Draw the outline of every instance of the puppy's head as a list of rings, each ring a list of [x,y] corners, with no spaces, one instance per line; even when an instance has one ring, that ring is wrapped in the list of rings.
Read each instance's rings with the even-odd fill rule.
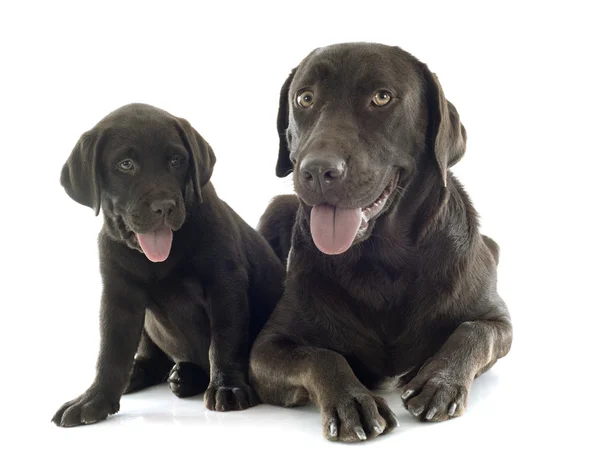
[[[97,216],[101,208],[104,212],[106,226],[112,236],[143,252],[150,261],[159,262],[167,259],[171,248],[173,233],[183,225],[186,215],[186,205],[202,201],[202,188],[210,179],[215,161],[214,153],[208,144],[186,121],[157,108],[142,104],[130,104],[116,110],[105,117],[93,128],[82,135],[61,171],[61,183],[70,197],[79,203],[92,208]]]
[[[280,149],[276,172],[280,178],[293,172],[295,189],[306,208],[310,208],[311,234],[316,245],[323,253],[342,254],[352,245],[369,237],[376,219],[401,199],[401,193],[420,170],[435,170],[438,179],[445,187],[447,169],[461,158],[465,150],[466,134],[454,106],[445,99],[438,81],[425,65],[399,48],[367,43],[347,43],[318,49],[309,54],[290,75],[282,87],[277,125],[280,138]]]

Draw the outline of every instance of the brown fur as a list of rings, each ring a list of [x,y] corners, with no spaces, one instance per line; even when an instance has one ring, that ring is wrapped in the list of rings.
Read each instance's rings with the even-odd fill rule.
[[[276,198],[262,217],[259,229],[284,261],[289,256],[285,293],[252,350],[250,371],[251,381],[263,402],[287,406],[315,403],[322,413],[324,434],[329,440],[360,441],[396,428],[396,419],[384,400],[369,391],[385,383],[399,385],[407,410],[423,421],[439,421],[464,414],[472,381],[508,353],[513,336],[508,310],[496,291],[497,243],[479,233],[477,214],[462,186],[447,168],[459,161],[466,148],[466,134],[455,107],[446,100],[438,80],[423,63],[398,48],[364,43],[335,45],[314,51],[294,70],[282,88],[278,130],[282,138],[277,168],[279,177],[293,172],[297,199],[289,196]],[[309,226],[311,205],[325,202],[341,207],[364,207],[380,194],[397,172],[400,179],[382,214],[370,223],[368,229],[344,254],[324,255],[314,245]],[[332,187],[317,189],[299,174],[300,167],[308,155],[345,166],[344,176]],[[378,88],[390,89],[395,97],[385,108],[375,108],[367,105]],[[307,88],[314,90],[314,105],[307,110],[295,103],[298,92]]]

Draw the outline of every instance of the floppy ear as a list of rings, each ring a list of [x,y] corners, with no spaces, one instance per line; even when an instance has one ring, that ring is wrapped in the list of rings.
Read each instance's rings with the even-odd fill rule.
[[[90,130],[82,135],[73,149],[71,154],[62,169],[60,181],[66,192],[72,199],[81,204],[94,209],[95,215],[99,214],[101,203],[101,193],[99,173],[97,166],[98,161],[99,141],[101,139]]]
[[[191,125],[187,120],[178,117],[180,135],[183,140],[190,155],[190,182],[195,195],[198,201],[202,203],[202,198],[201,189],[207,184],[211,177],[216,160],[215,155],[211,147],[206,141]]]
[[[290,153],[288,135],[287,129],[289,124],[289,108],[288,99],[290,86],[297,68],[294,68],[282,86],[280,93],[279,107],[277,119],[277,129],[280,141],[278,159],[276,167],[276,175],[281,178],[286,176],[293,171],[293,164],[290,159]]]
[[[429,122],[431,138],[434,142],[434,150],[436,159],[440,172],[444,186],[446,188],[447,180],[447,169],[457,163],[464,155],[466,148],[466,131],[460,120],[458,112],[452,103],[446,100],[441,86],[435,74],[431,73],[425,65],[424,70],[427,88],[427,98],[429,110]]]

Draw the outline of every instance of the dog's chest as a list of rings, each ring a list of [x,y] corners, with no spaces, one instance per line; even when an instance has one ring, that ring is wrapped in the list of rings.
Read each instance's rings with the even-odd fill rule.
[[[390,377],[391,382],[399,384],[398,375],[403,375],[412,369],[417,368],[440,347],[454,327],[453,321],[441,319],[436,314],[435,307],[423,304],[421,294],[423,290],[421,282],[413,272],[407,271],[390,274],[372,266],[353,272],[342,281],[347,298],[348,309],[354,319],[352,326],[360,327],[361,335],[351,345],[355,356],[371,371],[382,377]]]
[[[205,302],[203,290],[201,282],[192,278],[184,276],[169,278],[154,284],[148,291],[151,301],[147,308],[145,327],[151,339],[168,355],[176,361],[191,361],[203,365],[206,361],[207,345],[210,341],[210,325],[207,312],[204,306]]]
[[[338,272],[338,280],[348,295],[360,304],[371,310],[387,312],[392,309],[401,308],[409,304],[411,291],[414,287],[415,273],[409,270],[397,270],[393,274],[380,266],[369,264],[362,264],[355,267],[353,271]]]
[[[379,319],[370,326],[371,337],[358,339],[351,347],[352,356],[361,364],[363,369],[370,371],[378,378],[389,378],[392,383],[401,384],[397,381],[409,372],[420,368],[426,360],[439,349],[449,334],[450,330],[446,330],[442,325],[393,316]]]

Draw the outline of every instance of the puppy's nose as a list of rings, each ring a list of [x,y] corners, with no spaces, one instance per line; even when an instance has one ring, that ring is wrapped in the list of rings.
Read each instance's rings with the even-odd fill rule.
[[[176,205],[176,201],[171,199],[165,199],[161,200],[156,200],[151,202],[150,207],[154,213],[159,214],[163,216],[167,216],[174,210]]]
[[[332,156],[312,154],[308,154],[302,161],[300,165],[300,174],[302,182],[310,188],[315,190],[319,184],[323,191],[340,183],[346,177],[346,164],[344,160],[336,156]]]

